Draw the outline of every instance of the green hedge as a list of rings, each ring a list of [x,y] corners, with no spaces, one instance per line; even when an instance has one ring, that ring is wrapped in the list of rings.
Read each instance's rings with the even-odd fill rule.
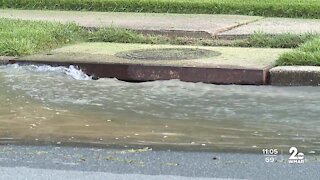
[[[0,7],[5,8],[37,9],[48,9],[71,10],[102,11],[140,12],[173,13],[202,14],[232,14],[255,15],[265,16],[286,17],[320,18],[320,0],[0,0]]]

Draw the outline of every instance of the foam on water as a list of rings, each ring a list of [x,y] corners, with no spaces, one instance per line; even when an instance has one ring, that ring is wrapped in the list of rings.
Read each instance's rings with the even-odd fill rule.
[[[9,64],[11,65],[2,66],[2,68],[8,68],[24,71],[30,71],[48,73],[52,73],[65,74],[71,77],[76,80],[92,80],[92,77],[91,77],[86,74],[81,70],[77,68],[73,65],[71,65],[68,67],[59,66],[55,67],[46,65],[25,65],[13,64]]]

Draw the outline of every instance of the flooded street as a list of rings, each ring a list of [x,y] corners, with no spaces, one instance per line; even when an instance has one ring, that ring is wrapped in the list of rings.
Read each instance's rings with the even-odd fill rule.
[[[27,142],[31,143],[44,142],[61,144],[70,143],[83,143],[130,146],[141,145],[176,148],[203,149],[213,151],[260,151],[264,148],[278,148],[287,151],[288,147],[295,146],[306,152],[320,152],[320,95],[318,87],[299,87],[237,86],[233,85],[227,86],[198,83],[187,83],[176,80],[139,83],[130,83],[119,81],[115,79],[102,79],[95,81],[73,68],[41,66],[26,66],[10,65],[8,66],[0,66],[0,143],[12,143]]]

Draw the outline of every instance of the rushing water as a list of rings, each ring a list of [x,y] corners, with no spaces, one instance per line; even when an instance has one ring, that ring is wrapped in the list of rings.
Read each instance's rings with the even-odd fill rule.
[[[12,143],[21,141],[36,142],[73,143],[117,144],[126,145],[141,145],[196,149],[246,151],[260,150],[264,148],[279,148],[287,151],[288,147],[295,146],[309,152],[320,152],[320,95],[318,87],[295,87],[241,86],[231,85],[227,86],[198,83],[187,83],[176,80],[139,83],[130,83],[119,81],[115,79],[102,79],[95,81],[73,67],[67,68],[62,67],[9,65],[0,67],[0,143]]]

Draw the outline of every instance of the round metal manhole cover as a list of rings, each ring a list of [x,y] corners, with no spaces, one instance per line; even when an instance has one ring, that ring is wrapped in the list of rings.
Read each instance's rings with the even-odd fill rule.
[[[161,49],[148,49],[136,50],[120,52],[114,55],[116,56],[116,57],[133,60],[189,60],[194,59],[207,58],[211,57],[218,56],[222,53],[219,52],[210,50],[195,48],[163,48]]]

